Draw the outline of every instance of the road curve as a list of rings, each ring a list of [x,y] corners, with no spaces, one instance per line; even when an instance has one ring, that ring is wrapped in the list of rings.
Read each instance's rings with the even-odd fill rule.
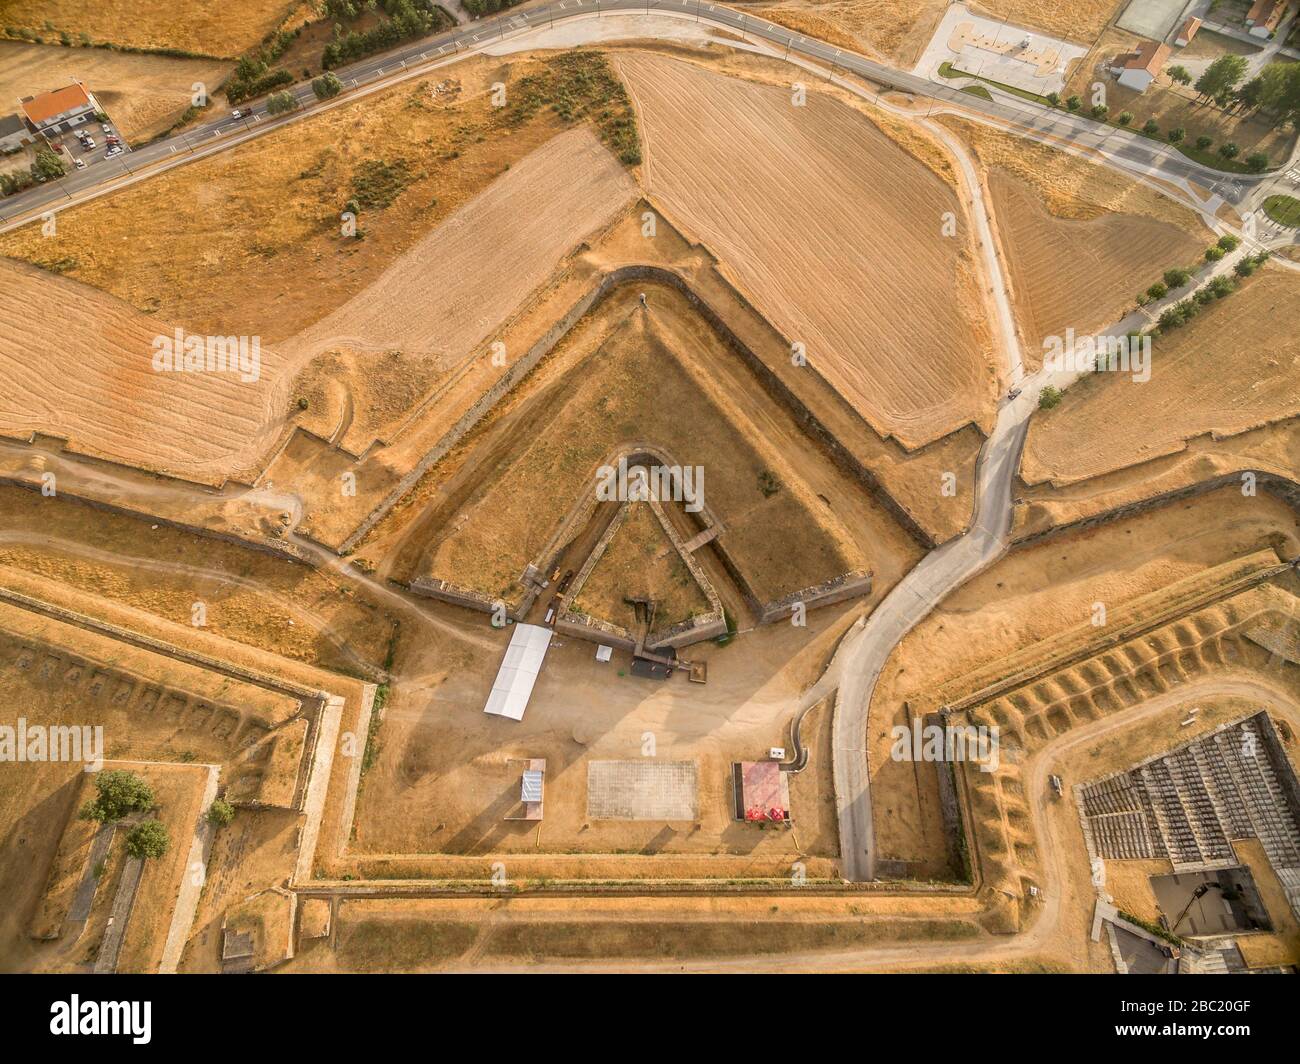
[[[0,233],[39,218],[43,212],[60,210],[132,183],[148,175],[233,146],[323,110],[342,105],[408,77],[424,76],[432,69],[507,37],[571,19],[618,12],[677,14],[766,42],[789,57],[797,56],[831,65],[833,72],[850,72],[882,86],[993,116],[1036,132],[1104,148],[1111,157],[1175,180],[1196,180],[1208,186],[1232,178],[1223,195],[1237,203],[1259,184],[1275,175],[1231,175],[1199,165],[1169,146],[1065,112],[1003,99],[986,100],[829,44],[722,5],[693,0],[558,0],[549,4],[460,27],[334,71],[348,90],[331,101],[317,101],[308,82],[289,87],[302,109],[279,117],[268,114],[264,101],[250,105],[244,118],[223,117],[129,151],[110,162],[104,161],[0,202]]]

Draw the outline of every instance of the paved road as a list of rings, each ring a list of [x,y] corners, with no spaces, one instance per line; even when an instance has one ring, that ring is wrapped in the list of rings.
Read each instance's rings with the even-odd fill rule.
[[[1104,149],[1107,155],[1142,170],[1217,187],[1218,193],[1235,204],[1264,178],[1248,175],[1230,177],[1191,161],[1169,146],[1074,115],[1008,99],[986,100],[852,53],[724,6],[691,0],[559,0],[550,4],[459,27],[335,71],[348,90],[382,86],[397,74],[422,69],[516,33],[565,20],[610,12],[645,12],[683,15],[770,43],[786,53],[832,65],[838,71],[855,73],[878,84],[989,115],[1041,133]],[[220,118],[37,187],[0,203],[0,233],[48,210],[84,200],[145,169],[227,148],[302,117],[301,113],[272,117],[262,101],[251,105],[249,116],[236,120],[226,113]],[[308,83],[289,88],[304,107],[319,107]],[[356,94],[351,90],[324,106],[343,104]]]

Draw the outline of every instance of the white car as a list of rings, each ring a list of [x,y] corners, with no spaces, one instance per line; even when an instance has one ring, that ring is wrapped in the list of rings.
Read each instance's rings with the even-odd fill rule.
[[[244,119],[251,116],[251,109],[237,109],[231,112],[231,117],[235,119]]]
[[[94,150],[96,147],[96,143],[93,138],[87,136],[82,141],[83,147],[87,150]]]
[[[78,157],[73,160],[74,164],[77,169],[85,169],[86,165],[85,161],[81,158]]]
[[[105,158],[112,158],[122,153],[123,149],[119,146],[114,146],[105,151]]]
[[[107,123],[101,123],[101,131],[107,134],[112,132],[111,126]]]

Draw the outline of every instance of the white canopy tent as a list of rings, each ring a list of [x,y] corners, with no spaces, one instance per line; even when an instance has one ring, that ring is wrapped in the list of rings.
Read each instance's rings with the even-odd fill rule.
[[[550,644],[552,630],[548,627],[517,623],[485,707],[485,713],[521,720],[524,714],[535,682]]]

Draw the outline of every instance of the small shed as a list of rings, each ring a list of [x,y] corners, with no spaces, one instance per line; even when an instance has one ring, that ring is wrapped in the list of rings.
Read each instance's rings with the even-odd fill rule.
[[[520,798],[522,811],[505,816],[506,820],[516,820],[539,821],[543,819],[544,785],[546,766],[546,758],[533,758],[520,760],[522,767]]]

